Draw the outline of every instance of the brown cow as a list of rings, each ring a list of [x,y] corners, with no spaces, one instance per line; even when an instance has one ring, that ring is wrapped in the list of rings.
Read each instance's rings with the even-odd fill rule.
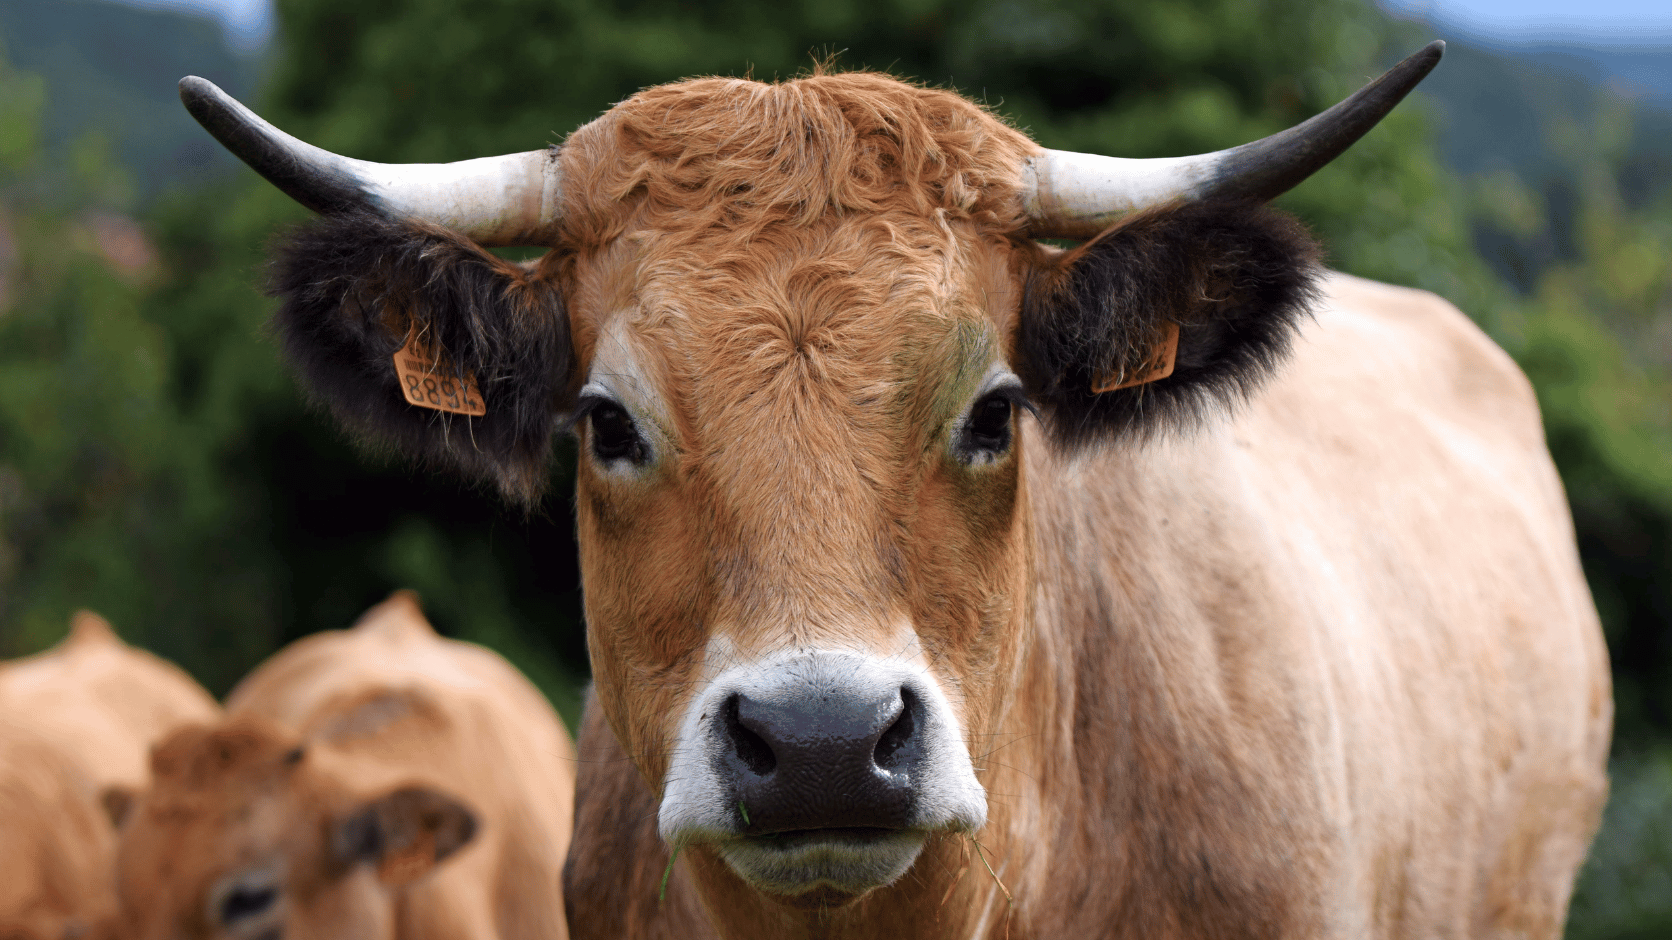
[[[27,718],[28,724],[67,750],[100,788],[139,789],[148,781],[147,759],[150,747],[179,725],[217,720],[221,710],[210,695],[180,668],[145,651],[125,645],[99,615],[83,610],[73,615],[70,635],[55,647],[37,655],[0,664],[0,711]]]
[[[409,592],[400,592],[367,613],[353,629],[312,635],[287,647],[246,678],[228,699],[228,718],[218,726],[183,729],[153,753],[154,788],[140,799],[122,833],[118,870],[123,919],[138,940],[208,940],[214,938],[465,940],[567,937],[559,881],[572,825],[573,745],[551,706],[519,672],[490,650],[436,636]]]
[[[281,188],[324,215],[293,237],[278,259],[279,327],[302,374],[342,420],[375,440],[494,481],[516,498],[539,492],[553,429],[571,422],[580,435],[576,502],[595,693],[584,725],[576,836],[566,875],[572,931],[586,937],[1555,937],[1602,802],[1611,706],[1605,653],[1531,392],[1512,363],[1453,308],[1432,296],[1319,272],[1313,242],[1294,221],[1261,206],[1349,146],[1439,60],[1432,46],[1325,114],[1271,139],[1203,157],[1134,162],[1044,149],[962,97],[873,74],[819,74],[780,83],[709,78],[644,90],[576,132],[558,149],[442,166],[395,167],[342,159],[289,138],[198,79],[182,83],[184,100],[210,131]],[[479,247],[509,242],[552,246],[538,262],[510,265]],[[1043,236],[1091,239],[1067,252],[1034,241]]]
[[[121,816],[131,794],[147,784],[146,753],[152,744],[178,725],[215,720],[220,710],[211,697],[178,667],[122,643],[103,619],[87,610],[74,614],[69,636],[54,648],[37,655],[0,664],[0,939],[42,940],[104,935],[116,906],[112,869],[116,836],[111,816]]]
[[[0,713],[0,940],[67,940],[105,936],[114,925],[115,899],[112,877],[115,835],[111,820],[100,806],[99,795],[88,774],[55,741],[20,723],[14,715]]]

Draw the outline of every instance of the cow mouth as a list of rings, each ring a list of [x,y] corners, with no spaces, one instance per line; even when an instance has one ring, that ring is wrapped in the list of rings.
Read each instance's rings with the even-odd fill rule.
[[[903,831],[897,828],[851,826],[847,827],[821,827],[757,833],[745,833],[744,838],[757,841],[766,847],[790,850],[815,842],[838,841],[863,844],[880,842]]]
[[[874,889],[895,881],[912,866],[930,834],[924,830],[871,827],[823,827],[750,834],[715,845],[723,859],[746,883],[795,907],[839,907]]]

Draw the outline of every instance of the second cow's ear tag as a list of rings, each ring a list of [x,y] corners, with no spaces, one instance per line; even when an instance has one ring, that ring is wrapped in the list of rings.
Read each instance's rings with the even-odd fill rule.
[[[1096,394],[1127,388],[1163,379],[1171,375],[1175,367],[1180,330],[1178,324],[1169,322],[1164,326],[1161,340],[1152,350],[1148,358],[1135,370],[1101,378],[1095,381],[1091,390]]]
[[[438,357],[430,346],[419,338],[417,330],[414,326],[409,331],[405,345],[392,356],[404,397],[410,404],[442,411],[475,416],[485,415],[485,406],[473,374],[466,374],[461,383],[448,365]]]

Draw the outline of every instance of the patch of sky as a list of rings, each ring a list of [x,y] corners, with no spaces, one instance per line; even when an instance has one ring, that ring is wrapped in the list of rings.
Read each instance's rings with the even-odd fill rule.
[[[120,0],[131,5],[145,8],[177,10],[201,14],[217,20],[225,32],[229,45],[239,52],[254,52],[264,47],[272,36],[274,21],[272,0]]]
[[[1421,19],[1487,44],[1592,44],[1636,46],[1672,46],[1672,4],[1664,0],[1378,0],[1385,10],[1403,18]],[[231,43],[248,51],[260,47],[271,37],[273,26],[272,0],[122,0],[139,6],[190,10],[211,16],[223,24]]]
[[[1672,46],[1672,4],[1664,0],[1379,0],[1384,9],[1401,18],[1422,20],[1490,45],[1560,44],[1626,46]]]

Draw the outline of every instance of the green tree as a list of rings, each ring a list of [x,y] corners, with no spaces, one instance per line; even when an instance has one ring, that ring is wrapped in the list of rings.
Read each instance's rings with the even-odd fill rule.
[[[261,623],[276,594],[270,572],[283,569],[273,549],[244,535],[261,524],[259,495],[216,463],[226,442],[202,438],[198,419],[173,392],[178,361],[169,325],[152,320],[147,307],[159,265],[144,231],[121,211],[131,199],[132,179],[110,160],[108,144],[98,136],[85,136],[71,148],[67,185],[40,187],[39,132],[46,97],[40,80],[0,67],[0,136],[10,148],[0,172],[0,238],[6,245],[0,320],[0,519],[4,534],[4,564],[0,566],[0,652],[25,652],[59,638],[73,606],[98,606],[131,627],[129,635],[216,679],[216,658],[247,661],[271,650],[273,636],[243,628]],[[280,371],[266,363],[252,384],[257,394],[286,395]],[[195,629],[170,630],[182,615]]]
[[[1616,724],[1613,798],[1574,897],[1569,936],[1576,938],[1659,938],[1672,930],[1672,788],[1668,787],[1672,750],[1667,731],[1672,714],[1672,578],[1672,323],[1672,185],[1642,195],[1635,206],[1622,195],[1622,182],[1631,176],[1636,122],[1625,102],[1604,97],[1585,120],[1558,129],[1549,152],[1558,170],[1533,185],[1509,174],[1492,174],[1471,187],[1471,218],[1484,243],[1507,248],[1506,255],[1548,260],[1528,270],[1526,294],[1508,307],[1501,336],[1533,379],[1543,411],[1548,441],[1563,474],[1589,579],[1614,657]]]

